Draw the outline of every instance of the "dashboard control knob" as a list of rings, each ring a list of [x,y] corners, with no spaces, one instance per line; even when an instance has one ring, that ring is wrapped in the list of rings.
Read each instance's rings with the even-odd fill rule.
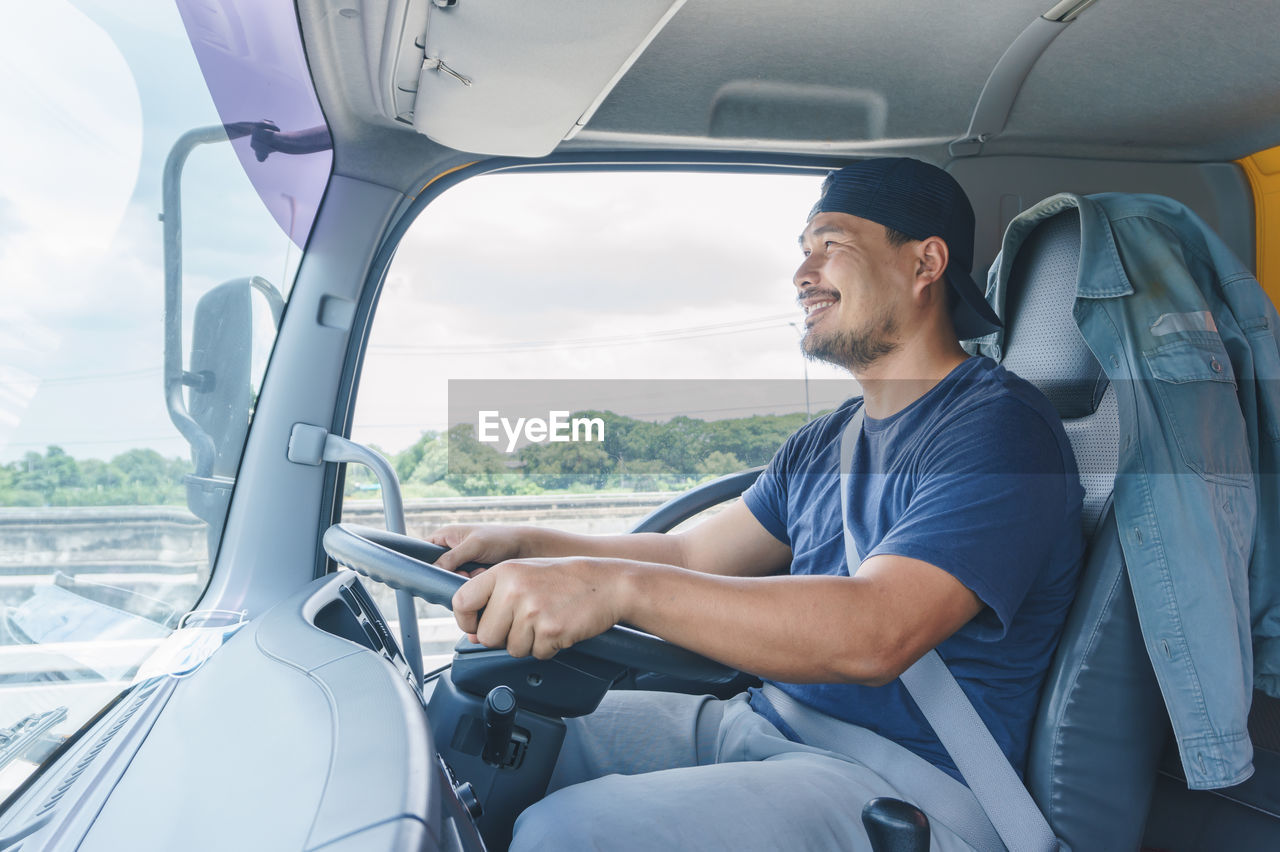
[[[458,799],[464,807],[472,819],[479,819],[482,813],[482,806],[475,793],[473,785],[469,782],[464,782],[457,784],[454,788],[454,792]]]

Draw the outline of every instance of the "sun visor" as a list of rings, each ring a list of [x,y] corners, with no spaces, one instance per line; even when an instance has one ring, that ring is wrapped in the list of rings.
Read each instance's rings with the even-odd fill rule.
[[[389,96],[381,99],[393,118],[411,121],[414,128],[440,144],[478,154],[537,157],[547,154],[582,127],[626,71],[685,0],[629,0],[621,3],[575,0],[424,0],[420,11],[403,8],[410,3],[394,3],[409,14],[394,15],[404,27],[390,45],[399,54],[393,63],[383,63],[383,70],[398,79],[386,80]],[[406,62],[421,58],[415,85],[406,78]],[[423,10],[425,14],[425,34],[416,31]],[[411,95],[412,113],[403,108]]]

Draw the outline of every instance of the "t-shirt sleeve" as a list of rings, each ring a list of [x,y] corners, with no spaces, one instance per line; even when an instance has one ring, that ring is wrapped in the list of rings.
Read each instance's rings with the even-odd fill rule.
[[[1017,400],[1006,400],[964,413],[938,435],[920,461],[912,495],[904,513],[867,557],[889,553],[925,561],[953,575],[984,602],[996,618],[984,614],[977,622],[982,639],[1001,639],[1042,568],[1049,564],[1069,520],[1074,477],[1067,475],[1061,447],[1053,429],[1037,412]]]
[[[742,495],[744,503],[759,523],[778,540],[790,546],[787,530],[788,507],[787,502],[787,478],[785,474],[796,437],[794,433],[773,456],[765,469]]]

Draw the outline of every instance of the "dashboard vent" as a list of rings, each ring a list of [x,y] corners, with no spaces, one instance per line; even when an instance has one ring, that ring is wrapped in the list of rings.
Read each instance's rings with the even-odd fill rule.
[[[149,695],[151,695],[163,680],[163,678],[154,678],[137,686],[127,703],[119,711],[111,723],[62,779],[34,816],[38,819],[51,811],[65,794],[113,737],[133,716]]]

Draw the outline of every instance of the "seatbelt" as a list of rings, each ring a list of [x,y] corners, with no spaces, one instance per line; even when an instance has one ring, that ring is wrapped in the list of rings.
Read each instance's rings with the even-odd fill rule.
[[[761,687],[762,695],[804,744],[844,755],[870,769],[890,784],[896,794],[925,810],[935,829],[941,825],[979,852],[1004,849],[1001,838],[972,790],[937,766],[899,744],[867,729],[826,714],[801,702],[774,684],[767,681]]]
[[[1063,848],[1011,764],[936,650],[931,650],[900,676],[901,681],[939,738],[1010,852],[1054,852]],[[854,453],[863,430],[866,409],[859,407],[841,437],[840,492],[846,556],[851,577],[863,561],[851,532],[849,498]]]

